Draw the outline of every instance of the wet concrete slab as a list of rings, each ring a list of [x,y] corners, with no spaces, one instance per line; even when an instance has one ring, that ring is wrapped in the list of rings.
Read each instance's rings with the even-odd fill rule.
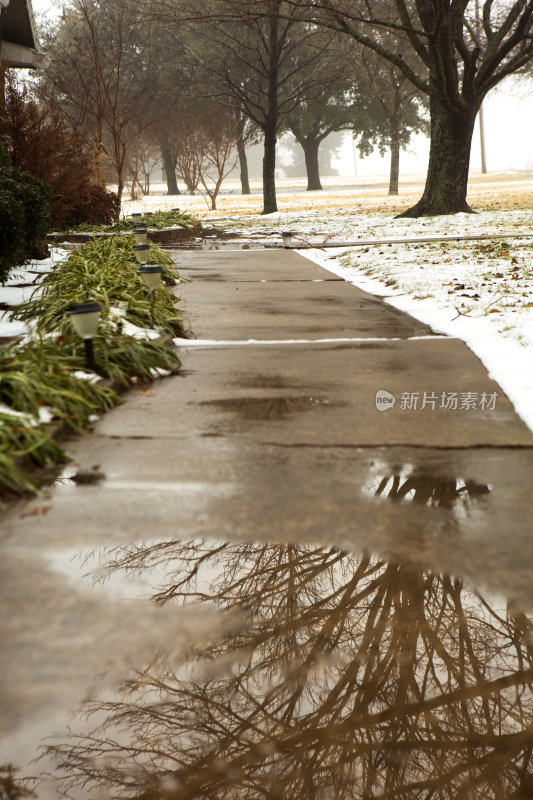
[[[199,317],[213,315],[210,338],[221,338],[237,282],[244,290],[242,336],[254,317],[267,340],[293,338],[300,316],[296,295],[287,292],[282,335],[262,291],[268,285],[281,309],[286,288],[300,284],[302,307],[334,307],[341,323],[350,305],[377,327],[386,319],[391,339],[351,342],[206,346],[199,342],[181,349],[183,374],[128,394],[127,403],[104,416],[91,435],[67,442],[71,463],[42,497],[11,507],[0,525],[0,616],[4,621],[0,654],[0,763],[23,767],[21,775],[49,773],[38,785],[38,800],[123,796],[126,786],[137,796],[182,800],[203,796],[312,797],[320,790],[326,797],[466,797],[476,800],[530,797],[533,731],[533,573],[532,509],[533,437],[502,392],[462,341],[434,337],[396,341],[384,303],[335,282],[314,283],[315,266],[295,254],[268,252],[255,262],[256,254],[186,253],[199,287],[191,287]],[[270,270],[269,283],[257,285],[259,270]],[[225,288],[209,276],[227,270]],[[327,314],[318,313],[327,331]],[[43,761],[29,765],[40,751]]]
[[[489,378],[484,367],[462,341],[451,339],[427,339],[406,341],[247,346],[179,349],[187,377],[155,385],[148,396],[140,396],[136,403],[110,413],[95,427],[99,435],[131,436],[139,433],[138,414],[143,414],[142,435],[177,438],[204,436],[244,438],[258,443],[276,443],[288,446],[370,446],[411,444],[417,446],[447,447],[533,445],[533,435],[517,416],[501,388]],[[378,392],[385,391],[395,399],[395,405],[382,412],[376,406]]]
[[[342,279],[292,251],[279,248],[268,250],[234,250],[182,252],[175,255],[174,259],[181,275],[185,278],[205,284],[213,282],[260,282],[265,279],[269,282],[311,281],[315,280],[344,283]]]
[[[388,337],[403,338],[432,335],[431,328],[369,294],[343,281],[316,282],[312,280],[292,281],[279,278],[274,281],[257,282],[213,281],[181,284],[177,290],[185,316],[196,337],[203,339],[239,340],[254,339],[315,339],[348,337]]]
[[[370,550],[395,560],[412,560],[421,566],[462,575],[493,590],[504,591],[533,607],[533,585],[528,564],[533,563],[533,540],[530,535],[530,493],[533,482],[532,449],[482,447],[473,449],[393,447],[345,448],[262,446],[242,439],[193,437],[185,448],[183,441],[166,438],[119,439],[98,436],[73,442],[69,449],[73,462],[56,483],[51,498],[32,501],[27,514],[13,513],[3,523],[4,544],[13,552],[61,550],[68,530],[68,548],[90,551],[139,541],[204,537],[230,541],[279,541],[329,546],[352,551]],[[97,486],[71,481],[73,472],[90,472],[96,465],[105,478]]]

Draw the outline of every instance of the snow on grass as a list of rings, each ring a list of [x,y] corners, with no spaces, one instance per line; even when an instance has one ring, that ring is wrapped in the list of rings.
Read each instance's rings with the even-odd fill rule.
[[[48,272],[68,255],[67,251],[61,248],[51,248],[50,258],[29,261],[22,266],[13,268],[2,286],[0,284],[0,309],[7,309],[0,313],[0,337],[17,337],[28,333],[28,326],[21,322],[9,320],[10,309],[29,299],[36,289],[35,282],[40,274]]]

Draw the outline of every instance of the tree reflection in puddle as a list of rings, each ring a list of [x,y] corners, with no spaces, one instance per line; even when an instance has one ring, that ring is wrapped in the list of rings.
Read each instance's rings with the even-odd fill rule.
[[[480,483],[474,480],[457,478],[444,474],[436,474],[422,467],[415,467],[410,464],[405,464],[398,467],[391,473],[390,468],[385,468],[380,464],[374,471],[374,478],[367,486],[363,487],[363,494],[389,499],[393,501],[410,501],[416,504],[450,508],[460,502],[465,503],[482,498],[491,493],[491,487],[487,484]]]
[[[322,798],[531,798],[533,731],[533,652],[530,620],[463,587],[458,579],[372,558],[317,548],[275,545],[171,541],[110,551],[105,558],[107,569],[140,572],[166,567],[166,579],[153,598],[159,603],[210,604],[238,615],[244,621],[229,632],[215,631],[210,645],[200,652],[192,641],[188,652],[172,664],[164,652],[125,683],[118,698],[87,703],[84,711],[106,721],[88,734],[72,735],[47,746],[70,797],[83,787],[117,798],[244,798]]]

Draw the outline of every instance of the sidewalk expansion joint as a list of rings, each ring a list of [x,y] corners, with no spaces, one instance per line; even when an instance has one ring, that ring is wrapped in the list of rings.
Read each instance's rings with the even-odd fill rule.
[[[269,345],[302,344],[311,345],[322,344],[388,342],[431,341],[439,340],[458,341],[463,340],[441,334],[404,337],[357,337],[310,339],[283,339],[261,340],[254,339],[242,340],[221,340],[174,338],[172,343],[177,347],[216,347],[258,345]]]
[[[273,441],[253,441],[255,445],[267,447],[277,447],[285,449],[295,448],[304,449],[337,450],[335,449],[358,450],[391,449],[406,449],[452,451],[464,451],[484,449],[502,450],[533,451],[533,444],[507,444],[479,443],[468,445],[415,444],[411,442],[399,443],[376,443],[368,444],[342,443],[332,444],[296,443],[290,444]],[[240,437],[222,437],[235,439]]]
[[[500,450],[533,451],[533,444],[521,444],[513,443],[509,444],[481,443],[461,445],[428,444],[405,442],[388,443],[384,442],[368,443],[339,443],[325,444],[309,442],[302,442],[286,443],[277,441],[257,440],[217,433],[199,433],[192,437],[187,434],[175,434],[164,433],[151,436],[130,434],[108,434],[94,433],[95,438],[119,440],[125,441],[132,440],[188,440],[192,438],[203,439],[216,438],[228,441],[241,441],[253,447],[266,447],[288,449],[345,450],[404,449],[450,451],[464,451],[485,449]]]

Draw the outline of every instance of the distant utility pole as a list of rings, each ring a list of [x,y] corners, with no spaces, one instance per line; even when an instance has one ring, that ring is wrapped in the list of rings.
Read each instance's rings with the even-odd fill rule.
[[[486,158],[485,137],[484,120],[483,105],[481,103],[478,114],[480,137],[481,167],[482,174],[487,174]],[[481,29],[479,7],[479,0],[475,0],[476,33],[479,39],[481,33]]]
[[[479,120],[480,138],[481,161],[481,165],[482,173],[485,174],[487,173],[485,142],[484,118],[483,111],[483,104],[481,104],[478,115]]]

